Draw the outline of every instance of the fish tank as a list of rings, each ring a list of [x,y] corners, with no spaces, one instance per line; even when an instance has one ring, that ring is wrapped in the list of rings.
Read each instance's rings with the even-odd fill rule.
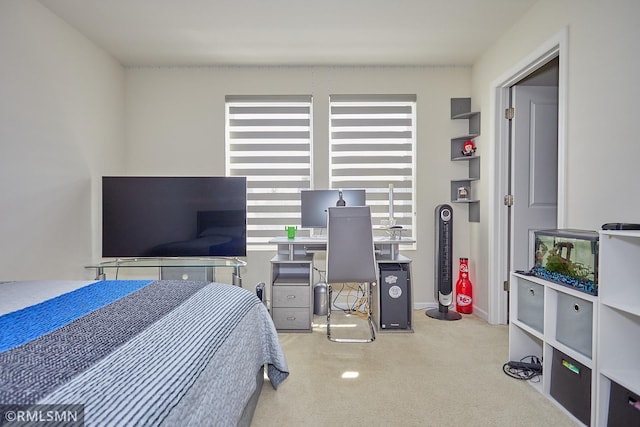
[[[539,230],[534,232],[535,240],[535,255],[534,266],[531,272],[535,276],[563,285],[575,288],[580,291],[593,295],[598,295],[598,266],[599,234],[595,231],[567,229],[554,229],[552,230]]]

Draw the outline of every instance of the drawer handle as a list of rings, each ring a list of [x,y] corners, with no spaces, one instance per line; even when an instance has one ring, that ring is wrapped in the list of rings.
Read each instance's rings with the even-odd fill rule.
[[[295,321],[296,319],[296,317],[294,316],[290,316],[286,318],[288,319],[286,320]]]
[[[287,295],[287,299],[294,299],[297,297],[294,295]]]
[[[580,311],[580,307],[579,304],[574,304],[574,306],[573,307],[575,312],[579,312]]]
[[[580,375],[580,368],[577,366],[564,359],[562,359],[561,362],[562,366],[566,368],[570,371],[578,375]]]
[[[530,287],[529,292],[532,296],[535,296],[535,290],[532,288],[531,289]]]
[[[630,396],[628,398],[628,404],[634,408],[635,409],[640,411],[640,402],[634,398]]]

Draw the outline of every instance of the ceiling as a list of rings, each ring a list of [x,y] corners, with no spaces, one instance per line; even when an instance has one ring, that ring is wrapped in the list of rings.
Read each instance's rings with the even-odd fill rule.
[[[45,6],[115,57],[125,66],[164,65],[206,66],[211,65],[470,65],[502,34],[538,0],[132,0],[38,0]]]

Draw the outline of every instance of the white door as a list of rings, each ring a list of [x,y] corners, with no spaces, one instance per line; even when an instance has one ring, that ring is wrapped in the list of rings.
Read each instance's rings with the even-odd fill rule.
[[[558,87],[514,86],[512,90],[512,105],[515,109],[512,121],[511,150],[512,161],[511,168],[511,193],[513,197],[513,205],[511,209],[511,270],[528,270],[533,266],[534,254],[534,231],[541,229],[552,229],[557,227],[558,153]]]

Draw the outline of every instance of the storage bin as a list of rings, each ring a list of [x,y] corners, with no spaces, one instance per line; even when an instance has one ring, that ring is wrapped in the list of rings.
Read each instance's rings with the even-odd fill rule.
[[[535,231],[534,264],[532,271],[534,275],[550,281],[575,288],[579,290],[597,296],[599,237],[598,232],[592,231],[565,229],[554,229],[552,230],[541,230]]]
[[[558,293],[557,301],[556,340],[581,353],[590,358],[592,357],[593,314],[593,306],[592,302],[562,293]]]
[[[562,352],[554,348],[553,351],[552,366],[550,386],[550,393],[552,397],[585,425],[590,425],[591,407],[591,370],[568,356]]]
[[[519,280],[517,294],[517,319],[523,323],[531,327],[541,333],[543,333],[544,313],[544,286],[536,283],[524,280]]]
[[[640,396],[628,390],[615,382],[611,381],[609,400],[608,423],[606,424],[610,427],[635,427],[640,426]]]

